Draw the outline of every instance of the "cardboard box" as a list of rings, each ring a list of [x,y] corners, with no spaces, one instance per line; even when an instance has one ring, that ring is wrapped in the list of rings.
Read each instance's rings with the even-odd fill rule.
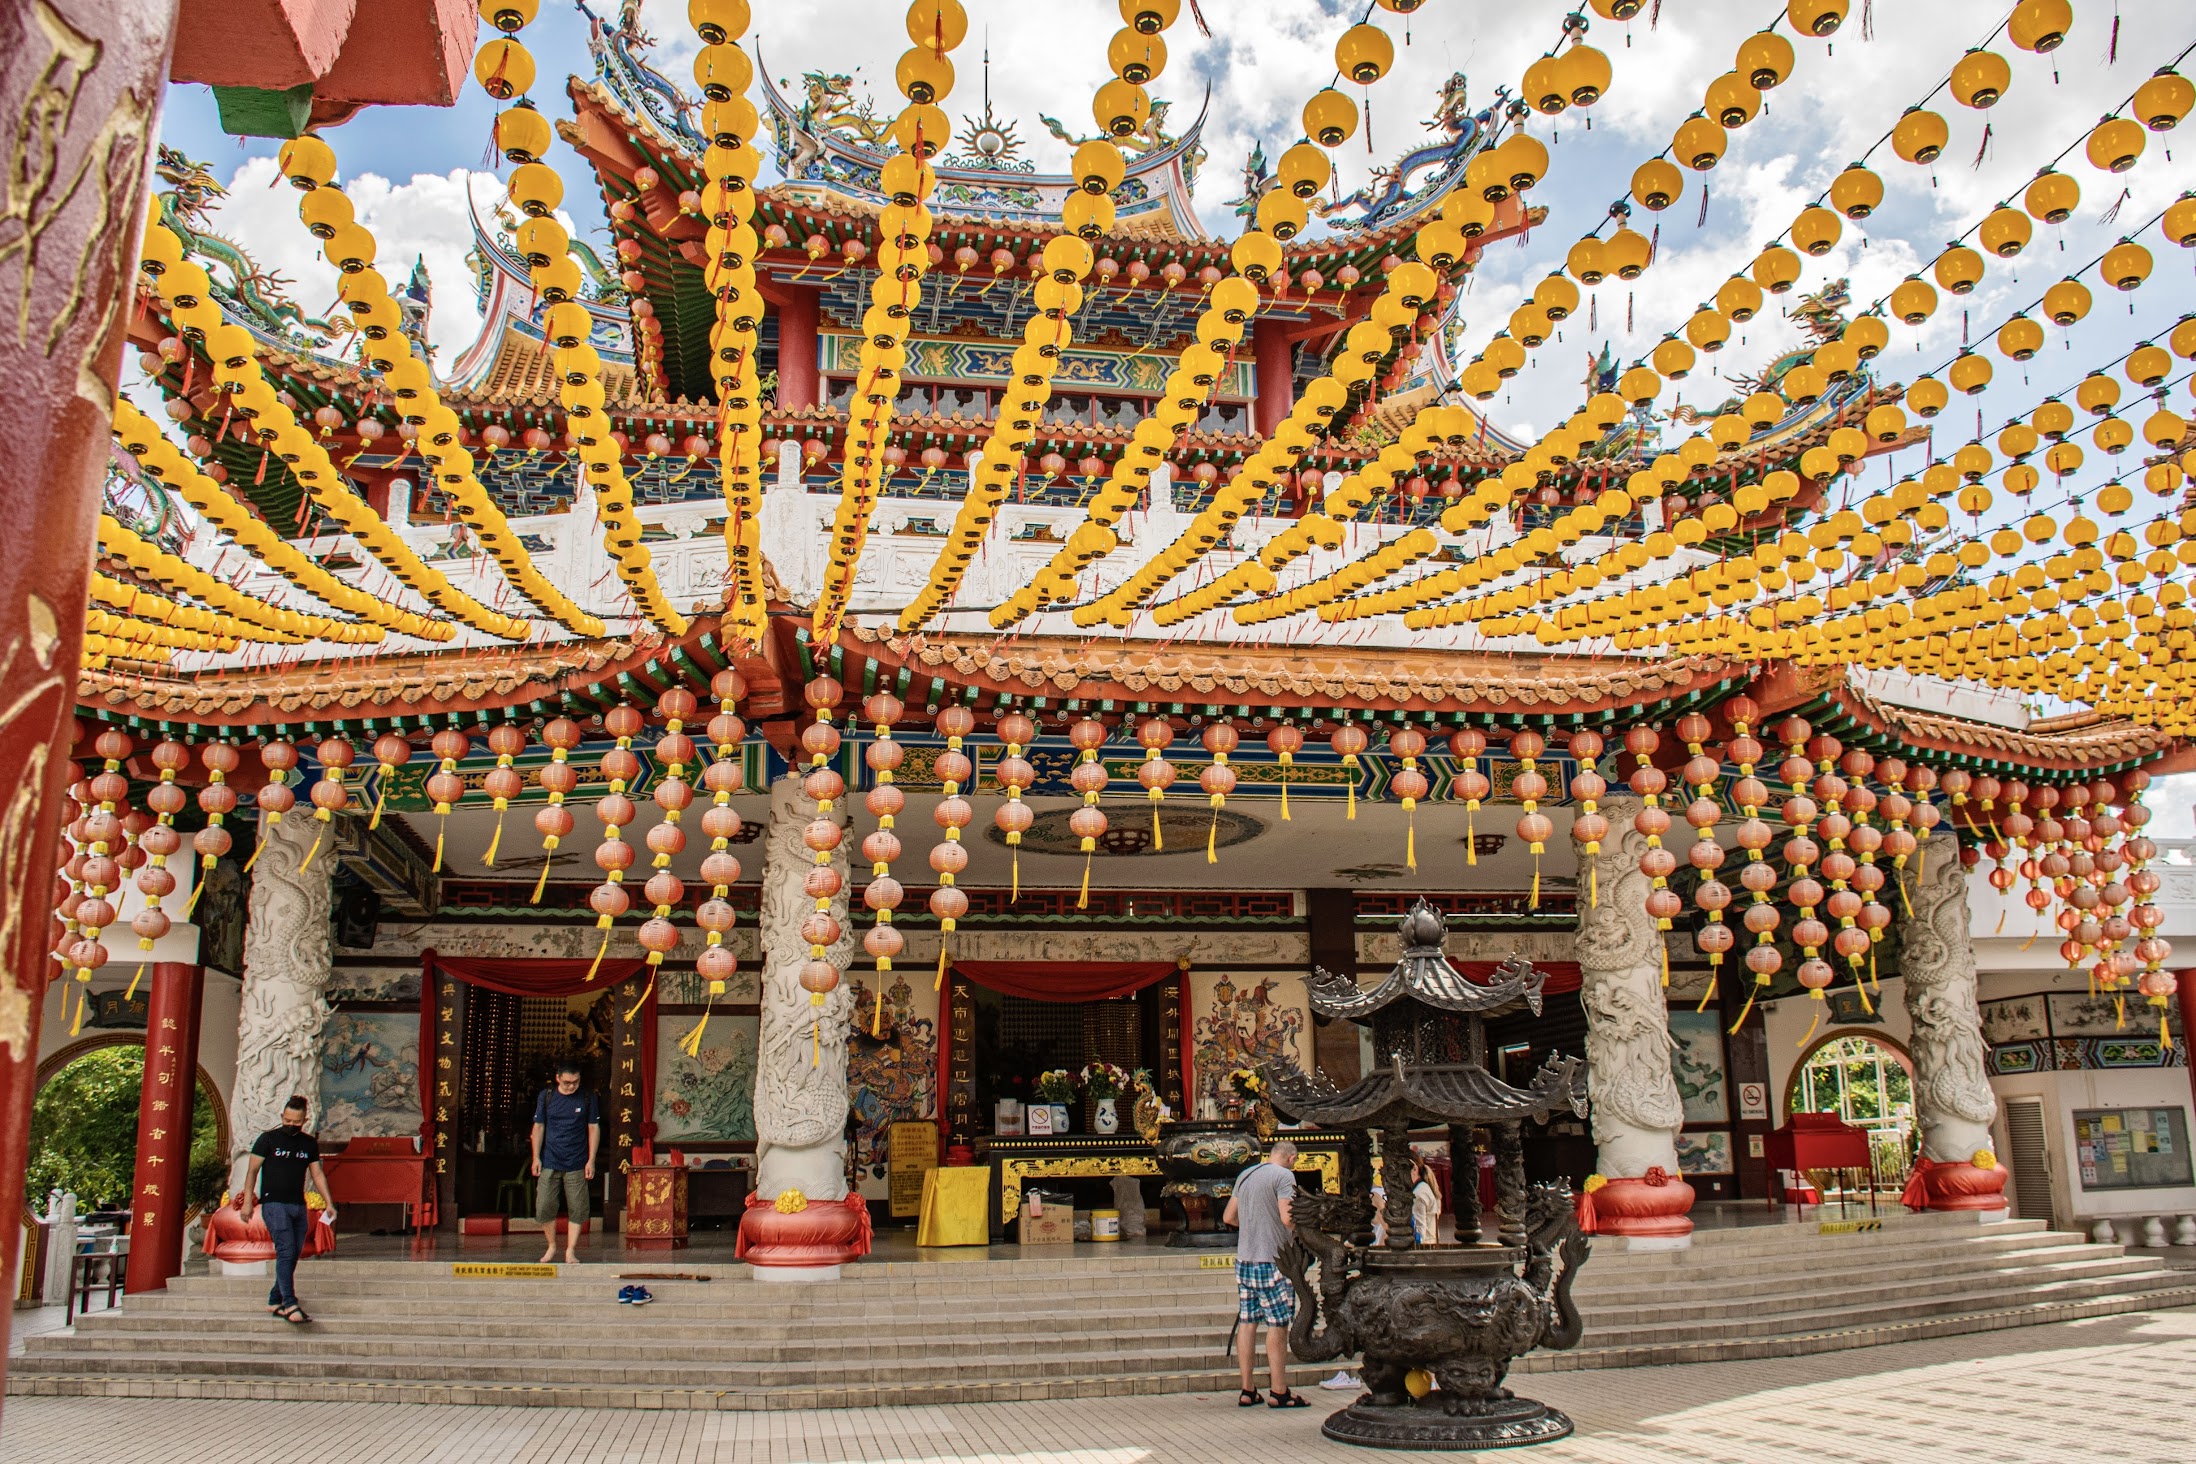
[[[1018,1242],[1023,1245],[1052,1244],[1072,1244],[1074,1240],[1074,1223],[1075,1211],[1072,1206],[1053,1204],[1044,1206],[1041,1214],[1034,1214],[1026,1202],[1019,1215]]]

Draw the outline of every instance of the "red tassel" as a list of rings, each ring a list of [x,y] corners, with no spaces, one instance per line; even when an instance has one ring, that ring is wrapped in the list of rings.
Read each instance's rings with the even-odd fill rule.
[[[1990,123],[1986,120],[1986,127],[1981,139],[1973,165],[1974,169],[1979,170],[1989,151],[1992,135],[1992,128]]]
[[[2117,58],[2117,44],[2120,32],[2121,18],[2116,4],[2108,48],[2108,65],[2116,64]]]

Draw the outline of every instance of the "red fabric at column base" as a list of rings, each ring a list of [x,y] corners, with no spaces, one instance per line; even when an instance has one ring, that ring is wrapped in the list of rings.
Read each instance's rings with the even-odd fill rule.
[[[181,1272],[186,1194],[196,1093],[196,1076],[203,970],[194,964],[157,963],[152,968],[147,1019],[147,1043],[141,1092],[125,1291],[132,1294],[165,1288],[169,1279]]]
[[[1690,1184],[1656,1167],[1640,1178],[1610,1178],[1593,1196],[1593,1218],[1599,1234],[1644,1237],[1675,1237],[1689,1235],[1694,1227],[1688,1215],[1696,1194]]]
[[[1901,1199],[1907,1208],[1919,1211],[1993,1211],[2008,1208],[2003,1192],[2007,1182],[2007,1172],[2000,1164],[1985,1169],[1967,1161],[1935,1162],[1924,1159],[1917,1161]]]

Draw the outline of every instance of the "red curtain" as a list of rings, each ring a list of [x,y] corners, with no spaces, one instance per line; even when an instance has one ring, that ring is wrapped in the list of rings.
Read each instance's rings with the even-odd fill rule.
[[[1534,961],[1533,966],[1544,975],[1543,993],[1549,995],[1569,993],[1580,989],[1582,981],[1579,965],[1574,962],[1552,961]],[[1472,982],[1485,984],[1494,979],[1501,963],[1489,961],[1467,961],[1450,958],[1450,965]]]
[[[588,960],[527,959],[475,957],[443,957],[431,949],[422,953],[423,974],[430,985],[436,967],[459,980],[511,995],[523,997],[563,997],[608,989],[639,972],[645,963],[641,957],[605,959],[598,965]]]

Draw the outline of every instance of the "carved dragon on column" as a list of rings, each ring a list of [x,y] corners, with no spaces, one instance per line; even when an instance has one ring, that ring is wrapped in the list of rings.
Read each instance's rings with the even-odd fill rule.
[[[1675,1141],[1683,1121],[1683,1104],[1671,1068],[1667,1010],[1661,983],[1662,939],[1645,907],[1650,882],[1639,866],[1647,841],[1632,825],[1642,802],[1625,796],[1601,804],[1612,828],[1597,857],[1598,900],[1581,914],[1576,950],[1581,972],[1581,1000],[1586,1016],[1592,1127],[1601,1171],[1608,1182],[1593,1196],[1598,1229],[1608,1233],[1645,1236],[1689,1235],[1693,1190],[1680,1176]]]
[[[1916,1114],[1922,1130],[1922,1157],[1908,1185],[1905,1202],[1915,1209],[1994,1210],[2003,1208],[2006,1173],[1995,1158],[1991,1129],[1998,1107],[1988,1080],[1967,896],[1967,873],[1957,857],[1957,839],[1940,833],[1924,846],[1925,865],[1911,892],[1913,914],[1905,924],[1902,965],[1905,1004],[1913,1026],[1910,1041]]]

